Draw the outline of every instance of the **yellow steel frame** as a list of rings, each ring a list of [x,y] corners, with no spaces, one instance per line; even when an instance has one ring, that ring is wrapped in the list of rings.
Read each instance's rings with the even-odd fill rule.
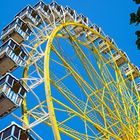
[[[72,110],[67,106],[53,98],[51,95],[51,90],[50,83],[51,85],[50,74],[50,64],[49,66],[50,58],[50,51],[52,50],[60,57],[61,57],[59,54],[52,45],[52,43],[55,37],[58,36],[63,37],[63,35],[58,35],[57,33],[62,29],[68,26],[76,26],[81,27],[89,31],[98,36],[109,44],[112,48],[118,52],[118,49],[112,44],[104,37],[96,31],[82,24],[73,22],[69,22],[71,23],[63,23],[54,29],[50,36],[46,36],[43,40],[43,41],[38,42],[34,47],[35,48],[40,44],[45,41],[48,40],[48,41],[45,52],[44,65],[44,75],[45,81],[46,99],[47,103],[50,117],[51,124],[53,131],[55,139],[56,140],[61,140],[60,133],[60,129],[58,125],[58,123],[56,119],[53,103],[54,100],[69,110],[73,112],[75,111],[73,110]],[[26,99],[25,97],[23,104],[23,114],[24,118],[23,118],[26,125],[25,124],[25,129],[27,125],[28,127],[29,122],[28,121],[28,117],[27,108]],[[102,128],[96,124],[93,123],[90,119],[75,112],[75,114],[73,115],[77,115],[84,119],[84,121],[88,121],[92,123],[97,129],[102,130]],[[71,68],[70,67],[70,71],[74,73],[74,76],[77,76],[92,92],[93,90],[75,71],[75,74]],[[119,137],[113,134],[113,130],[112,133],[106,132],[106,130],[104,130],[104,132],[117,139],[121,139]],[[27,77],[28,75],[28,64],[24,71],[24,77]],[[125,126],[121,125],[123,126],[125,131],[129,131],[132,135],[131,139],[132,138],[134,138],[132,132],[130,132],[128,128],[125,128]],[[137,69],[127,60],[126,60],[131,67],[135,70]],[[110,92],[108,85],[110,83],[104,83],[105,86],[109,91]],[[92,77],[91,73],[88,73],[89,75],[94,84],[94,80],[92,78]],[[69,67],[69,65],[61,58],[65,64],[65,66]],[[88,60],[84,54],[83,55],[81,50],[81,54],[85,57],[87,62],[88,62]],[[112,115],[112,119],[116,117],[110,112],[110,115]],[[79,84],[82,89],[82,83],[81,85],[80,81],[77,81]],[[125,111],[127,117],[127,108],[125,108]],[[72,118],[73,116],[72,116],[66,120],[64,121],[66,121]],[[124,59],[126,59],[121,53],[120,54]],[[139,101],[139,96],[138,91],[137,92],[138,99]],[[104,114],[101,114],[101,115],[104,120]],[[97,53],[100,53],[96,49],[92,51],[97,51]],[[120,71],[117,71],[118,75],[120,75]],[[95,106],[92,100],[90,102]],[[127,135],[126,138],[129,138],[130,135]],[[121,123],[121,118],[119,118],[118,119]],[[117,78],[117,82],[119,82],[118,76]],[[87,96],[89,96],[88,98],[90,101],[90,97],[88,94]],[[117,111],[117,107],[115,107],[116,113]],[[99,92],[98,89],[96,89],[96,92]],[[74,137],[70,134],[67,134],[72,137]],[[88,45],[85,43],[86,44],[82,43],[86,46]],[[103,57],[102,59],[101,57],[102,61],[104,61]],[[30,61],[30,59],[28,62],[29,65]],[[121,90],[122,88],[120,87],[119,89]],[[107,106],[108,110],[109,111],[110,111],[109,109]],[[140,132],[140,129],[137,131]],[[77,48],[79,48],[77,44]],[[79,57],[81,57],[79,53]],[[100,65],[99,63],[99,67],[101,67]],[[140,119],[139,117],[139,121],[140,123]],[[106,125],[108,125],[107,123],[106,121]],[[124,79],[123,82],[125,83]],[[103,80],[101,79],[100,79],[101,81]],[[33,53],[32,51],[31,54]],[[93,70],[94,72],[94,67]],[[135,87],[136,89],[136,84]],[[125,100],[124,103],[125,105]],[[87,138],[88,140],[88,135]],[[72,39],[74,39],[73,37]],[[63,78],[65,78],[64,76]],[[114,98],[113,96],[112,98]],[[78,51],[77,52],[78,54]],[[132,76],[133,78],[133,75]],[[134,81],[134,78],[133,79]],[[86,95],[86,92],[85,93]],[[118,113],[119,115],[119,112]]]

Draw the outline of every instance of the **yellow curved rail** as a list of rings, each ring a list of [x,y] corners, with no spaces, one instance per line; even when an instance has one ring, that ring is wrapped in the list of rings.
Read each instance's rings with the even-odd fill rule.
[[[44,73],[45,83],[44,83],[45,85],[46,99],[48,106],[49,113],[51,122],[54,135],[55,139],[56,140],[61,140],[61,139],[58,127],[56,118],[54,109],[53,104],[51,93],[50,80],[50,72],[49,65],[50,57],[50,53],[52,45],[52,43],[58,32],[63,28],[67,26],[76,26],[83,27],[83,28],[88,30],[92,32],[94,34],[98,36],[104,40],[125,59],[127,59],[119,52],[117,51],[119,50],[104,37],[96,31],[93,29],[92,29],[89,27],[82,24],[73,22],[68,22],[70,23],[63,23],[54,29],[52,33],[49,37],[45,37],[48,41],[45,52],[44,65]],[[24,120],[28,125],[28,118],[26,114],[27,110],[26,99],[26,97],[23,103],[23,112]],[[27,75],[28,68],[26,67],[27,70],[25,70],[24,76],[28,76]],[[132,67],[135,71],[135,67],[133,67],[133,66],[128,60],[128,62]],[[42,42],[38,42],[39,44]],[[138,133],[140,130],[139,128]],[[116,138],[118,138],[117,135]],[[45,39],[44,40],[45,42]],[[139,100],[139,97],[138,98]]]
[[[48,40],[48,41],[45,52],[44,65],[44,73],[45,83],[46,97],[50,118],[52,125],[53,132],[54,134],[55,140],[61,140],[61,139],[57,123],[55,114],[54,110],[53,103],[51,95],[50,80],[50,73],[49,66],[50,52],[52,45],[53,40],[58,32],[63,28],[67,26],[76,26],[83,27],[83,28],[88,30],[92,32],[92,33],[97,35],[104,40],[116,50],[115,46],[112,45],[106,38],[101,35],[96,31],[87,26],[84,25],[79,23],[70,22],[68,23],[63,23],[54,29]],[[118,139],[117,135],[116,138]]]

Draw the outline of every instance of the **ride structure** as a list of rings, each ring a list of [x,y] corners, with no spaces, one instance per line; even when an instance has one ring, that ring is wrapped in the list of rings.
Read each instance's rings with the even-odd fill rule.
[[[118,48],[114,40],[104,33],[102,29],[91,22],[84,14],[79,14],[74,10],[68,6],[64,7],[55,2],[47,4],[40,0],[34,7],[29,5],[19,12],[11,23],[2,30],[1,37],[2,45],[0,48],[0,77],[0,121],[7,120],[15,120],[15,122],[0,132],[0,140],[13,139],[19,140],[48,139],[52,136],[57,140],[63,139],[92,140],[99,139],[122,140],[138,139],[140,135],[139,103],[140,81],[140,73],[138,67],[131,63],[126,53]],[[52,134],[47,134],[49,126],[53,129]],[[19,77],[18,80],[15,76]],[[18,122],[22,127],[17,124]]]

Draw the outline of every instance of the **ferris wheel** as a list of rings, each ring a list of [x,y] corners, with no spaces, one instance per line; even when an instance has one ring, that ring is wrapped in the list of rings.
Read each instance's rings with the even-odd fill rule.
[[[68,6],[64,7],[55,2],[48,4],[40,1],[33,7],[29,5],[22,10],[14,17],[13,21],[2,30],[1,39],[3,43],[0,49],[0,121],[7,120],[9,116],[12,123],[0,132],[0,140],[12,139],[21,140],[40,140],[45,139],[52,140],[47,132],[48,128],[52,128],[52,134],[55,140],[68,140],[72,139],[79,140],[102,140],[106,139],[115,140],[134,140],[138,139],[140,134],[139,105],[140,81],[139,77],[140,75],[138,67],[131,63],[126,53],[118,48],[114,40],[104,33],[100,26],[91,23],[88,18],[82,14],[79,14]]]

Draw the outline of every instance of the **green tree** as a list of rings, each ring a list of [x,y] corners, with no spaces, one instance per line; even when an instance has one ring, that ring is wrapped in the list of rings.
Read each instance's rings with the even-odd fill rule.
[[[130,24],[135,24],[137,27],[140,23],[140,6],[138,6],[138,8],[136,12],[135,13],[131,13],[130,16]],[[139,50],[140,50],[140,30],[136,31],[135,33],[137,36],[136,44]],[[140,4],[140,0],[132,0],[136,2],[135,3],[139,5]]]

